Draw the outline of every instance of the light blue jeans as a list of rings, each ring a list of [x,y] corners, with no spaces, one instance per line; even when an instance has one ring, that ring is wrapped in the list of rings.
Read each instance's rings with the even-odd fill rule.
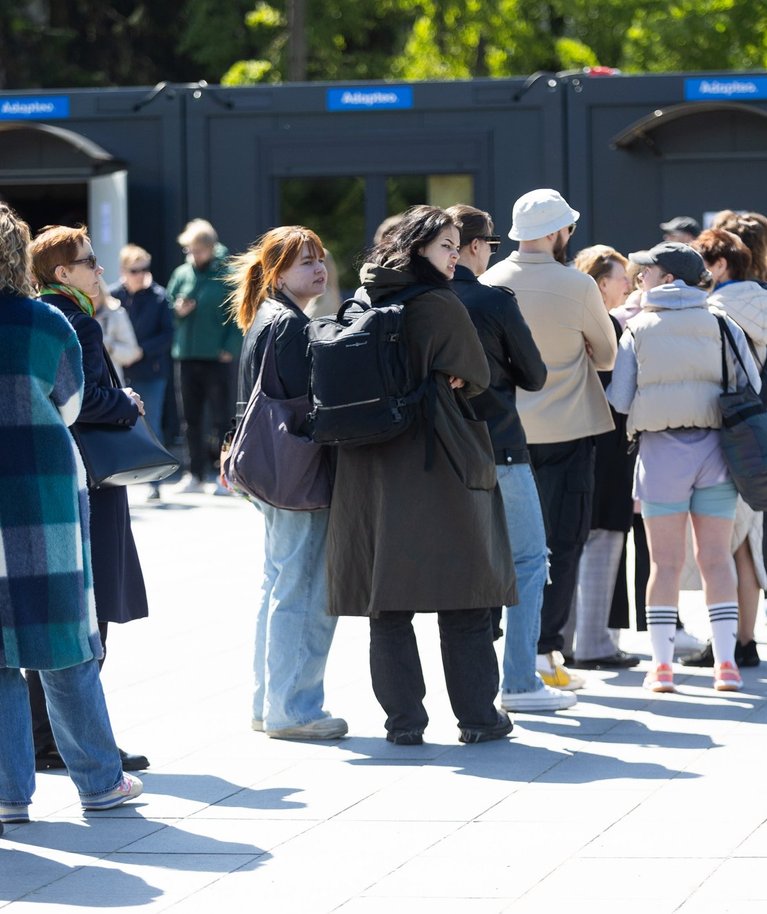
[[[337,620],[327,614],[326,545],[329,509],[308,512],[283,510],[254,500],[265,519],[265,554],[264,575],[256,621],[255,633],[253,719],[262,721],[267,731],[302,725],[324,717],[324,672]]]
[[[122,765],[110,723],[99,675],[99,661],[90,661],[62,670],[40,672],[51,723],[57,746],[82,800],[93,799],[110,793],[122,780]],[[26,683],[19,669],[0,668],[0,805],[26,807],[30,802],[35,789],[35,764],[30,705]]]
[[[506,633],[504,649],[502,691],[516,693],[535,691],[543,687],[543,682],[536,672],[537,644],[540,632],[543,591],[548,575],[548,555],[545,530],[539,496],[531,468],[527,463],[497,466],[498,482],[502,495],[517,579],[518,604],[506,609]]]

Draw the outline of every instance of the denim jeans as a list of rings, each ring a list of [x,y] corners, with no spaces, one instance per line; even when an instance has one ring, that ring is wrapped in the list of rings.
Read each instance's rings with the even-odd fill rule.
[[[302,725],[320,719],[324,714],[324,672],[337,620],[327,614],[326,542],[329,510],[325,509],[311,512],[283,510],[254,500],[265,520],[265,554],[264,575],[256,621],[254,665],[253,719],[262,720],[267,731]]]
[[[493,643],[490,609],[438,611],[442,659],[446,685],[451,706],[461,729],[483,730],[497,725],[497,715],[494,705],[499,683],[498,666]],[[416,638],[412,623],[414,613],[405,611],[390,611],[370,619],[370,665],[373,690],[387,716],[385,727],[388,732],[411,731],[422,732],[428,723],[428,716],[423,703],[426,692]]]
[[[46,695],[51,723],[58,748],[81,798],[95,798],[109,793],[121,782],[122,770],[119,752],[114,740],[99,676],[99,665],[95,659],[69,668],[53,671],[39,671]],[[35,766],[30,705],[26,684],[19,669],[0,668],[0,804],[26,806],[30,803],[35,787]]]
[[[502,494],[517,580],[518,604],[506,610],[506,634],[503,662],[503,691],[515,693],[535,691],[543,687],[543,682],[536,672],[536,658],[544,590],[547,578],[547,551],[546,536],[538,491],[530,466],[523,463],[497,466],[498,483]]]

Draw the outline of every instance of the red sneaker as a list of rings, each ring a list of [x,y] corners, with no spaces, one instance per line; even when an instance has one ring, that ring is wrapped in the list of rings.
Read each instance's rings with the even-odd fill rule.
[[[742,688],[743,683],[737,667],[734,663],[727,661],[714,665],[714,689],[718,691],[737,691]]]
[[[649,671],[646,675],[643,685],[644,688],[657,693],[670,693],[675,691],[672,667],[668,664],[658,664],[655,668]]]

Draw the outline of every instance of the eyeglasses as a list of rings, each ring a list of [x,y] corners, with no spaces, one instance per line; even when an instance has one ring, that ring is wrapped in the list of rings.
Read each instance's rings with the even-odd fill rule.
[[[501,239],[499,235],[487,235],[479,237],[483,240],[488,243],[490,247],[492,252],[496,252],[500,245]]]
[[[145,266],[143,267],[139,267],[129,268],[126,272],[133,275],[144,274],[150,271],[150,266]]]
[[[94,270],[98,267],[98,260],[95,254],[91,254],[86,257],[74,260],[69,262],[69,265],[83,264],[86,265],[89,269]]]

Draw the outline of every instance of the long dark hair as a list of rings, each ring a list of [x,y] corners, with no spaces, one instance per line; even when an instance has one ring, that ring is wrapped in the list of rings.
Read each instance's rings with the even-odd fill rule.
[[[418,253],[419,249],[428,244],[445,228],[454,227],[460,231],[460,223],[456,222],[444,209],[427,205],[418,205],[407,210],[391,233],[372,249],[369,256],[372,262],[392,269],[411,272],[417,281],[437,285],[448,286],[449,281],[429,260]]]

